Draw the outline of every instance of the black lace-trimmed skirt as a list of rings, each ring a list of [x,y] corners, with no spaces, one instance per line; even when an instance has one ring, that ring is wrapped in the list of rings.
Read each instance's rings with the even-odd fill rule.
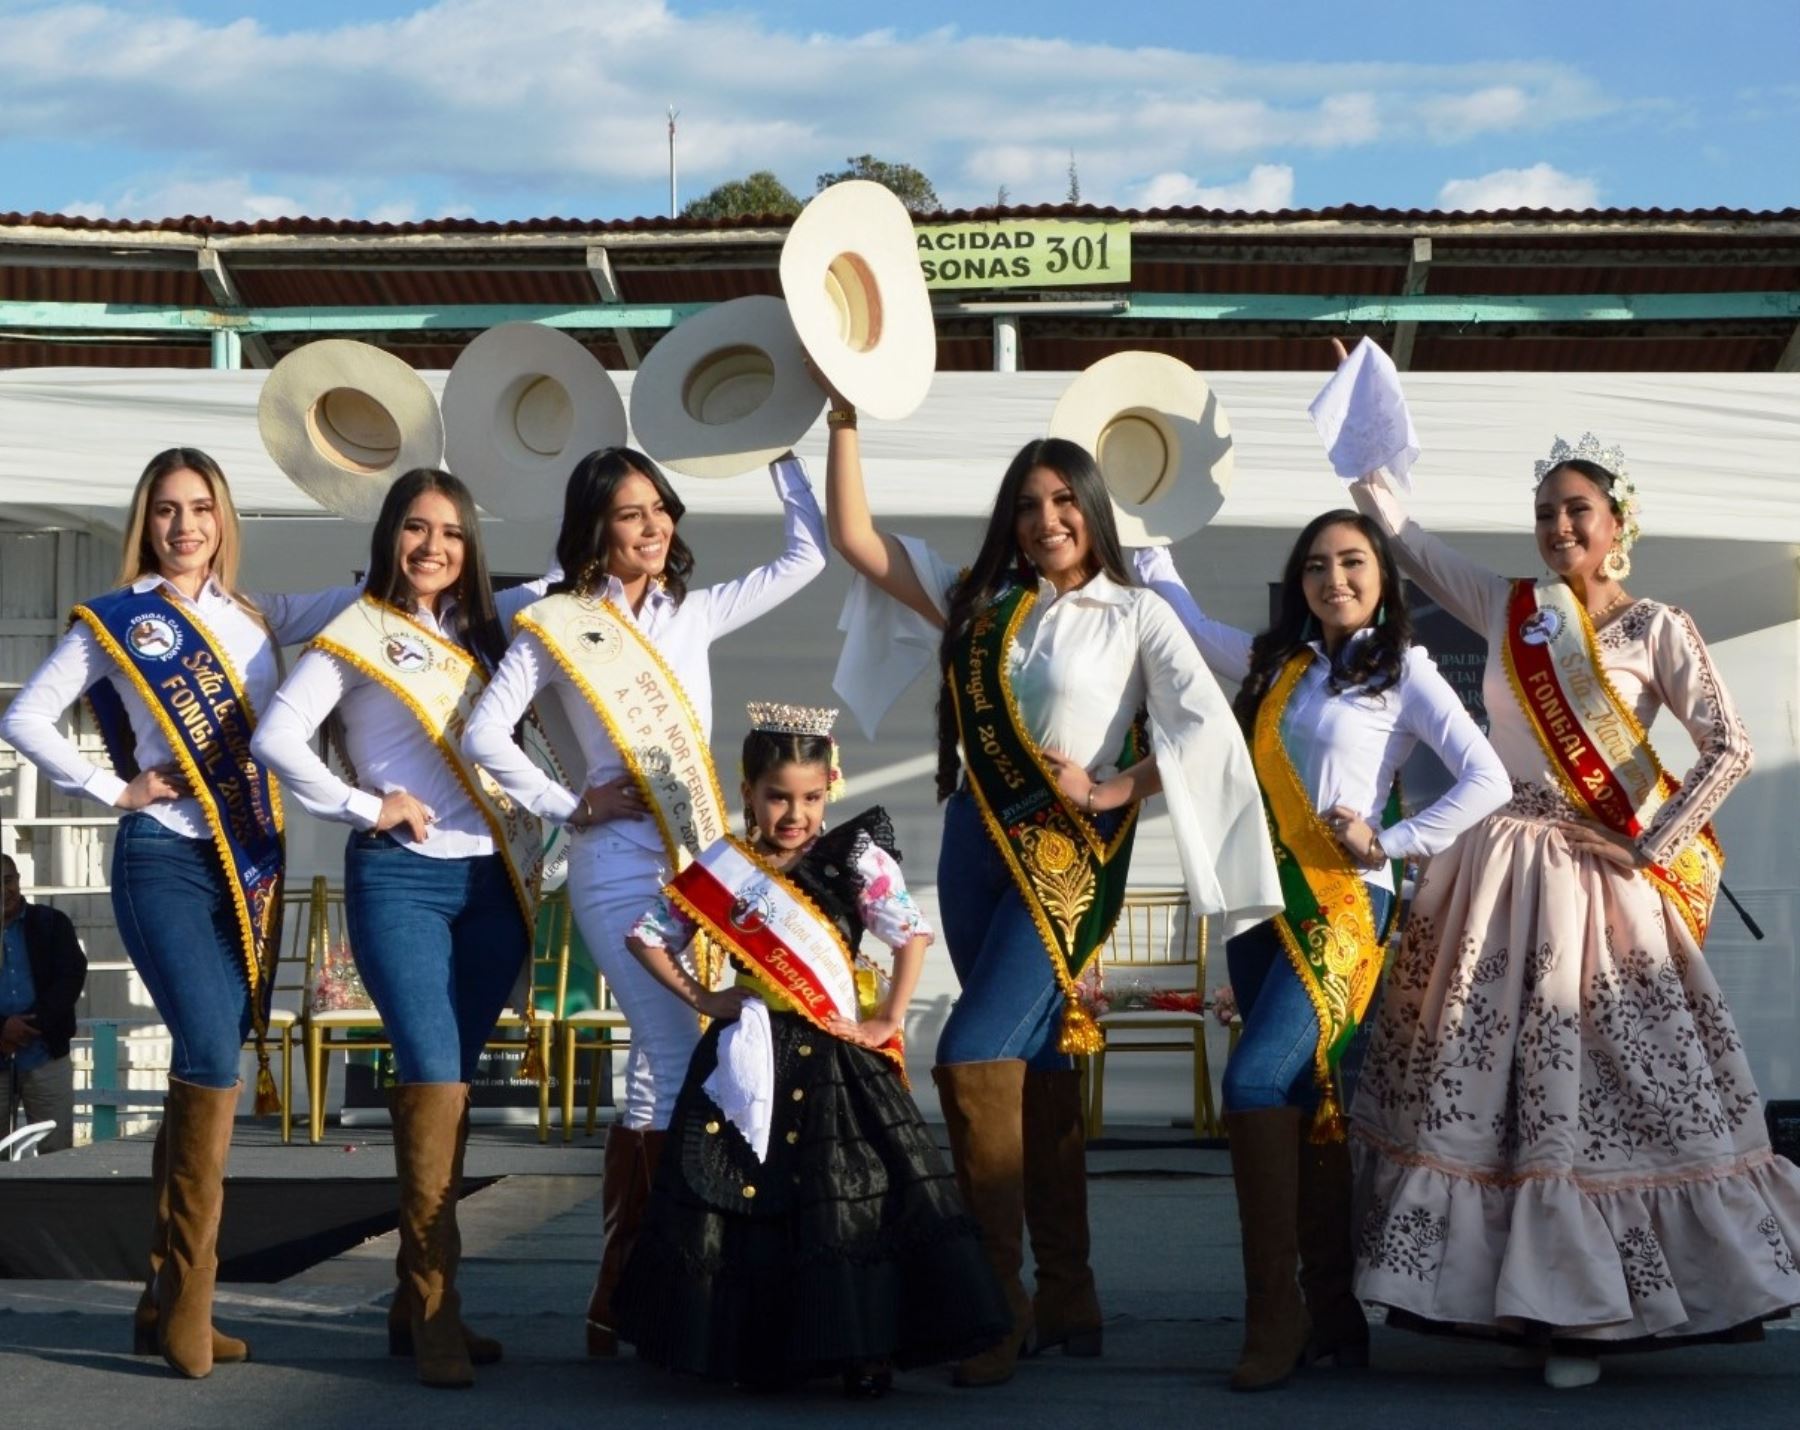
[[[767,1162],[761,1163],[701,1087],[715,1067],[720,1027],[711,1028],[694,1055],[676,1107],[642,1230],[613,1299],[619,1334],[646,1360],[688,1373],[748,1384],[780,1386],[878,1361],[908,1367],[960,1359],[995,1344],[1009,1328],[1007,1308],[950,1173],[892,1065],[882,1057],[819,1032],[795,1014],[773,1014],[777,1100]]]

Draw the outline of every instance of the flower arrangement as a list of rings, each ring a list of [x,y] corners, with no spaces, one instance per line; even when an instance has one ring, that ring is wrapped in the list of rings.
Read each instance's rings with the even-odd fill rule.
[[[347,942],[340,941],[334,946],[328,946],[315,967],[310,992],[310,1007],[319,1011],[362,1010],[372,1008],[372,1001],[360,977]]]

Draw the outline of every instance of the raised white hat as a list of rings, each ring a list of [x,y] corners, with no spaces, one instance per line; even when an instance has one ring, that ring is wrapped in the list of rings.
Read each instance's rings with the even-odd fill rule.
[[[258,401],[258,426],[266,450],[286,475],[323,506],[347,518],[372,522],[378,515],[388,487],[399,476],[416,467],[439,468],[444,456],[444,426],[435,398],[421,377],[404,361],[367,343],[342,339],[323,339],[306,344],[281,359],[266,378]]]
[[[1131,350],[1103,358],[1078,375],[1059,400],[1051,418],[1050,435],[1077,442],[1094,454],[1112,498],[1121,542],[1128,547],[1169,544],[1201,530],[1219,510],[1230,488],[1236,462],[1227,414],[1202,377],[1188,365],[1166,354]]]
[[[926,395],[936,368],[936,328],[917,250],[911,215],[890,189],[871,181],[853,180],[831,186],[812,199],[791,226],[780,256],[781,286],[803,346],[834,387],[861,412],[881,420],[900,420],[916,410]]]
[[[442,399],[447,462],[485,510],[512,520],[556,519],[562,511],[566,482],[576,462],[592,451],[626,443],[627,421],[624,403],[605,368],[583,345],[562,331],[532,322],[511,322],[486,330],[469,343],[450,370]]]
[[[753,296],[724,302],[688,318],[656,343],[636,374],[631,393],[631,426],[642,449],[663,466],[696,477],[726,477],[761,467],[789,450],[816,422],[826,398],[803,364],[805,355],[784,302],[771,296]]]

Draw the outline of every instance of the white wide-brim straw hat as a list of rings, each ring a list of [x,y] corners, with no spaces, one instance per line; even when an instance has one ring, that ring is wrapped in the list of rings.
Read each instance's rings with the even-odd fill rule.
[[[656,343],[636,374],[631,393],[631,426],[642,449],[660,465],[696,477],[728,477],[763,466],[791,449],[816,422],[826,402],[825,394],[805,368],[805,355],[785,305],[775,296],[755,296],[727,301],[688,318]]]
[[[899,420],[916,411],[928,392],[936,365],[936,333],[910,213],[889,189],[872,181],[856,180],[833,185],[816,196],[795,220],[781,249],[780,274],[784,296],[804,348],[835,389],[860,412],[881,420]]]
[[[1202,529],[1221,508],[1234,477],[1235,457],[1229,421],[1216,395],[1190,366],[1166,354],[1130,350],[1106,357],[1081,372],[1059,399],[1050,423],[1050,435],[1079,443],[1095,456],[1112,499],[1120,540],[1126,547],[1170,544]]]
[[[323,338],[290,352],[271,370],[262,387],[258,407],[259,432],[272,459],[295,484],[329,510],[355,520],[374,521],[391,482],[414,467],[438,468],[444,457],[444,424],[435,398],[421,377],[404,361],[367,343]]]
[[[628,435],[625,405],[606,369],[584,346],[564,332],[524,320],[499,325],[480,334],[459,355],[447,378],[442,401],[448,466],[488,512],[512,520],[558,519],[562,511],[567,480],[576,463],[595,450],[625,444]]]

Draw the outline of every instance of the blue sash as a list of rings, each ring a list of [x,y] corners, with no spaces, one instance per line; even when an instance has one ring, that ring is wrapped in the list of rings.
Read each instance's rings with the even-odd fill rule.
[[[203,811],[231,889],[239,923],[241,957],[249,988],[259,1064],[256,1112],[280,1110],[265,1046],[270,996],[281,938],[284,851],[280,797],[275,777],[251,756],[250,743],[256,718],[224,649],[185,605],[173,599],[160,586],[144,593],[125,587],[73,608],[72,619],[82,619],[151,712]],[[129,720],[119,693],[104,679],[89,689],[88,698],[116,772],[128,780],[140,771]]]

